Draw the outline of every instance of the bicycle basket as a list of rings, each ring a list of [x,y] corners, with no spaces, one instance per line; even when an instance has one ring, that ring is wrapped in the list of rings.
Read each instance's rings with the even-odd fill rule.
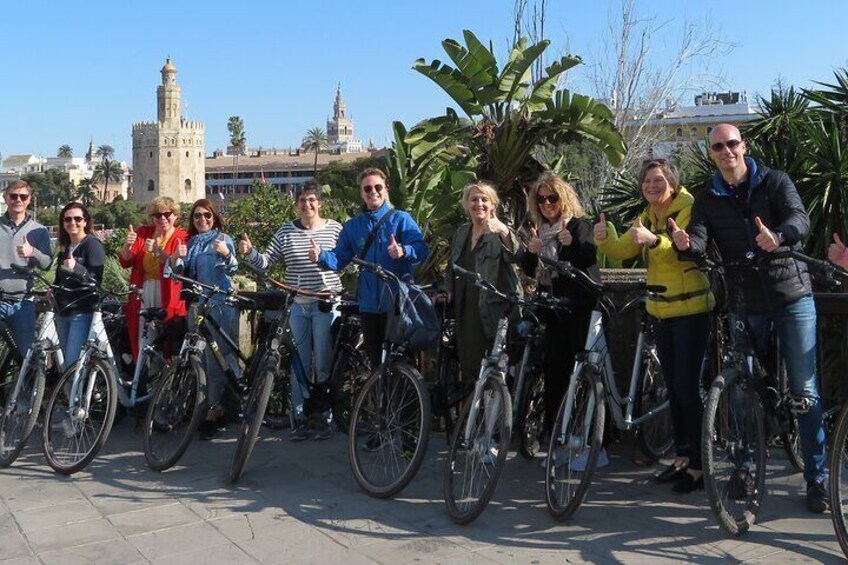
[[[394,308],[389,310],[387,321],[387,336],[389,341],[396,344],[406,343],[412,351],[420,351],[428,349],[436,345],[441,335],[440,321],[436,310],[431,300],[418,286],[411,284],[401,284],[396,287],[397,296]]]

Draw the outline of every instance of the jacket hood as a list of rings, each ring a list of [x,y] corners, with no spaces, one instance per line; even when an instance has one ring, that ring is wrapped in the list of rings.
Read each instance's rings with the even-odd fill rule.
[[[759,185],[768,171],[768,167],[759,163],[751,157],[746,156],[744,159],[748,170],[748,174],[750,193]],[[711,178],[708,188],[713,194],[720,196],[731,196],[732,190],[728,184],[724,181],[720,171],[717,171]]]
[[[663,212],[662,216],[667,217],[673,216],[685,208],[692,206],[694,202],[694,196],[682,185],[678,187],[678,192],[667,209]],[[643,224],[650,220],[650,205],[644,209],[642,216]]]

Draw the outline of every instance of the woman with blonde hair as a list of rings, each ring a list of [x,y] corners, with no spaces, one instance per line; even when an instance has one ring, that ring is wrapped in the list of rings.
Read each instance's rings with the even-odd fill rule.
[[[552,313],[546,317],[546,331],[543,343],[543,356],[545,419],[546,429],[552,425],[568,384],[576,353],[584,348],[594,299],[582,287],[541,264],[538,257],[568,262],[582,270],[594,280],[600,282],[600,272],[596,264],[596,249],[592,235],[592,225],[585,215],[574,188],[557,176],[550,173],[543,173],[530,189],[527,202],[528,209],[533,225],[530,229],[530,240],[519,264],[526,275],[536,279],[537,291],[567,301],[570,309],[569,313],[560,315]],[[606,456],[603,451],[598,462],[599,467],[605,464]]]

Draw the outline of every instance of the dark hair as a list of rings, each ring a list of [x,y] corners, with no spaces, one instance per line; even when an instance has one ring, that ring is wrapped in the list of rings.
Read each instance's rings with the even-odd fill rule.
[[[65,214],[68,210],[79,209],[82,211],[85,223],[85,227],[84,230],[87,235],[94,235],[94,231],[90,214],[86,207],[82,204],[78,202],[70,202],[64,206],[59,215],[58,237],[58,241],[61,247],[65,249],[69,247],[71,243],[69,235],[65,228],[65,221],[64,223]]]
[[[641,170],[638,177],[638,181],[640,189],[648,172],[655,168],[660,169],[667,181],[672,188],[672,192],[676,195],[679,189],[679,178],[676,169],[670,162],[665,159],[651,159],[643,162]]]
[[[189,224],[188,231],[189,237],[199,234],[194,224],[194,212],[199,207],[205,208],[211,212],[213,216],[213,229],[217,229],[222,230],[224,226],[224,220],[217,211],[211,201],[205,198],[195,201],[192,207],[189,216]]]
[[[33,189],[31,185],[27,182],[23,180],[15,180],[5,187],[5,194],[9,194],[11,190],[19,188],[26,188],[31,196],[32,192],[33,194]]]
[[[318,201],[323,201],[322,187],[313,181],[308,181],[297,189],[295,197],[295,202],[299,199],[301,195],[306,194],[314,194]]]

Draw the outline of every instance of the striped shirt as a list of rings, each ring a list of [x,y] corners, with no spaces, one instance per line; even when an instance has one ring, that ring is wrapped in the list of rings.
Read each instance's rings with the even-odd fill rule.
[[[342,228],[341,224],[328,218],[320,229],[309,230],[299,227],[293,222],[286,223],[275,233],[265,253],[259,254],[254,247],[249,259],[251,265],[261,270],[268,270],[281,261],[285,264],[285,283],[311,291],[341,291],[342,287],[339,275],[333,271],[320,269],[317,264],[310,262],[308,255],[313,240],[323,249],[330,250],[334,248]]]

